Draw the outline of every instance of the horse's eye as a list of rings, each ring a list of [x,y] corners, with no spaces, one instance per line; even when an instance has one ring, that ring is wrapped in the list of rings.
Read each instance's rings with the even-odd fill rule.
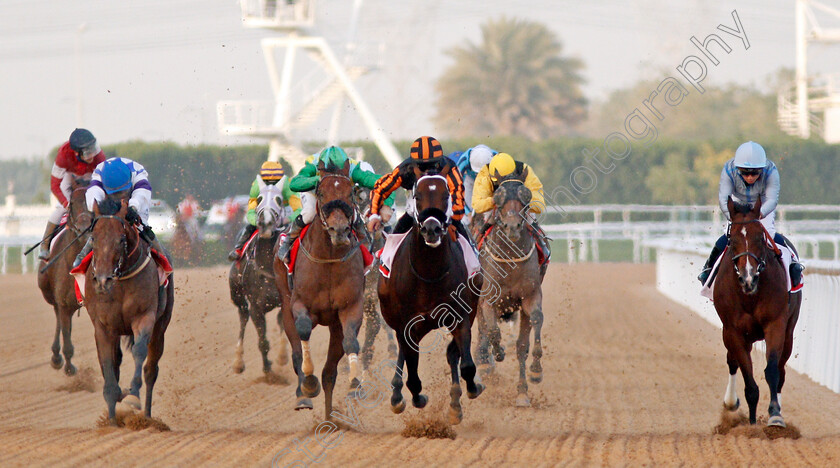
[[[258,204],[262,203],[263,199],[263,198],[261,195],[257,197],[257,202]]]
[[[275,199],[276,204],[281,205],[282,205],[282,197],[278,196],[276,196]]]

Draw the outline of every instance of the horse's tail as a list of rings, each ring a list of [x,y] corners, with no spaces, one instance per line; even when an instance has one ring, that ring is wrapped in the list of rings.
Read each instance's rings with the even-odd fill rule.
[[[123,347],[127,353],[131,353],[133,349],[134,343],[134,339],[133,335],[122,336],[122,341]]]

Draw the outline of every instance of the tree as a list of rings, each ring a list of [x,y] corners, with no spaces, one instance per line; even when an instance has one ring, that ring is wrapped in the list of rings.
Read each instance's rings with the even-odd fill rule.
[[[449,50],[446,54],[454,59],[454,64],[447,68],[436,84],[438,94],[436,123],[452,137],[487,136],[522,136],[535,140],[568,133],[580,121],[585,119],[587,102],[580,87],[584,80],[579,72],[585,67],[580,59],[561,56],[562,44],[546,26],[533,22],[503,17],[482,25],[482,44],[468,43]]]

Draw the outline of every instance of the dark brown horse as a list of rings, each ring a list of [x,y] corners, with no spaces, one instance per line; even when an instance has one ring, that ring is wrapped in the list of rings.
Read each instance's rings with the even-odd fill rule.
[[[53,245],[49,261],[53,262],[44,272],[39,272],[47,264],[41,261],[38,277],[38,285],[46,302],[53,306],[56,317],[56,327],[52,350],[51,366],[55,369],[60,369],[64,364],[64,370],[67,375],[75,375],[76,367],[70,362],[75,352],[71,339],[72,316],[81,306],[76,298],[74,280],[69,273],[72,263],[88,239],[90,226],[92,221],[92,214],[87,210],[85,196],[89,180],[84,178],[75,178],[72,183],[72,192],[69,200],[67,222],[63,232]],[[63,360],[60,353],[62,349],[59,340],[63,334]],[[52,257],[61,253],[59,258]]]
[[[480,366],[489,364],[488,344],[492,345],[495,360],[501,362],[505,356],[498,324],[499,319],[509,322],[515,321],[519,312],[519,335],[516,347],[519,369],[518,395],[515,404],[520,407],[530,406],[530,400],[527,394],[526,363],[530,346],[530,335],[533,327],[534,339],[533,360],[528,377],[534,383],[542,382],[542,369],[540,360],[542,356],[541,331],[543,321],[541,284],[542,278],[535,242],[523,213],[531,198],[530,190],[522,184],[528,173],[503,180],[493,196],[497,208],[493,211],[491,221],[494,226],[482,244],[481,260],[485,283],[480,302],[478,361]]]
[[[714,289],[714,304],[722,323],[724,344],[727,350],[727,361],[730,377],[723,403],[727,409],[734,410],[739,406],[736,390],[735,374],[740,367],[745,383],[745,394],[749,410],[750,423],[755,424],[759,390],[754,378],[750,353],[753,343],[763,339],[766,346],[766,360],[765,377],[770,390],[769,425],[784,426],[779,398],[785,379],[785,365],[792,352],[794,329],[798,318],[802,293],[788,293],[785,270],[772,239],[760,221],[760,198],[752,209],[746,204],[737,204],[730,198],[728,205],[731,220],[729,243],[721,262]]]
[[[180,212],[175,214],[175,230],[169,243],[168,249],[174,261],[179,265],[194,266],[200,263],[203,252],[203,243],[196,232],[190,232],[187,223],[183,218]]]
[[[399,345],[397,368],[392,382],[393,390],[391,405],[393,413],[401,413],[407,407],[402,395],[402,370],[405,363],[408,374],[406,385],[412,394],[412,404],[421,409],[427,404],[427,397],[421,393],[422,384],[418,374],[419,352],[430,352],[418,345],[424,336],[439,328],[444,328],[453,336],[446,353],[451,373],[449,421],[453,424],[459,423],[463,416],[460,400],[461,395],[460,378],[466,380],[468,397],[474,400],[485,388],[475,381],[476,368],[470,352],[471,327],[477,313],[478,295],[482,286],[481,275],[469,277],[460,246],[449,234],[450,220],[447,214],[450,196],[445,173],[438,175],[418,175],[412,194],[418,214],[415,223],[407,234],[393,260],[390,277],[380,277],[378,290],[382,314],[387,324],[396,331]]]
[[[290,293],[285,265],[275,255],[274,268],[282,302],[281,309],[286,334],[292,346],[292,361],[298,380],[296,409],[312,409],[311,399],[320,393],[320,384],[314,372],[309,343],[313,327],[319,325],[328,327],[330,332],[329,350],[322,374],[325,397],[325,414],[327,419],[332,419],[332,396],[337,374],[337,363],[346,352],[349,360],[351,391],[359,386],[358,352],[359,346],[357,337],[363,316],[364,266],[357,236],[352,231],[353,217],[358,215],[354,208],[352,196],[354,184],[348,176],[349,162],[342,168],[326,167],[321,162],[318,168],[321,178],[315,191],[317,202],[317,216],[301,239],[293,274],[294,288]]]
[[[167,286],[159,287],[159,276],[147,242],[141,239],[137,229],[126,221],[127,203],[106,199],[100,204],[94,204],[93,259],[86,273],[85,295],[86,307],[93,324],[98,356],[105,384],[103,392],[111,424],[116,425],[115,406],[121,395],[119,377],[122,354],[119,337],[129,335],[133,341],[132,352],[135,362],[135,372],[129,389],[123,401],[139,409],[139,392],[142,384],[141,369],[143,369],[146,386],[145,415],[151,417],[152,396],[159,369],[158,363],[164,350],[164,334],[171,318],[174,299],[173,279],[170,274]]]
[[[271,362],[268,358],[270,345],[266,336],[266,314],[281,305],[280,295],[275,283],[275,276],[272,265],[275,245],[279,237],[280,230],[287,224],[282,199],[282,189],[275,185],[267,185],[261,190],[256,210],[258,235],[247,247],[240,260],[232,264],[229,274],[229,282],[231,299],[238,309],[240,321],[239,337],[236,348],[236,355],[233,366],[236,373],[244,372],[243,347],[245,328],[249,320],[253,321],[258,337],[258,345],[263,361],[263,372],[267,374],[271,371]],[[279,365],[283,366],[288,362],[285,343],[280,342]],[[278,312],[277,321],[282,331],[283,327],[282,315]]]

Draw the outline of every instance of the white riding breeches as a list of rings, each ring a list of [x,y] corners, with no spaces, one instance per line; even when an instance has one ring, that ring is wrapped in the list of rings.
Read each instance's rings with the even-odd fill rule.
[[[50,215],[48,219],[49,222],[56,225],[60,223],[62,216],[68,211],[65,207],[59,203]]]
[[[314,219],[317,209],[317,200],[313,191],[299,193],[302,207],[301,208],[300,215],[304,224],[310,224]]]

